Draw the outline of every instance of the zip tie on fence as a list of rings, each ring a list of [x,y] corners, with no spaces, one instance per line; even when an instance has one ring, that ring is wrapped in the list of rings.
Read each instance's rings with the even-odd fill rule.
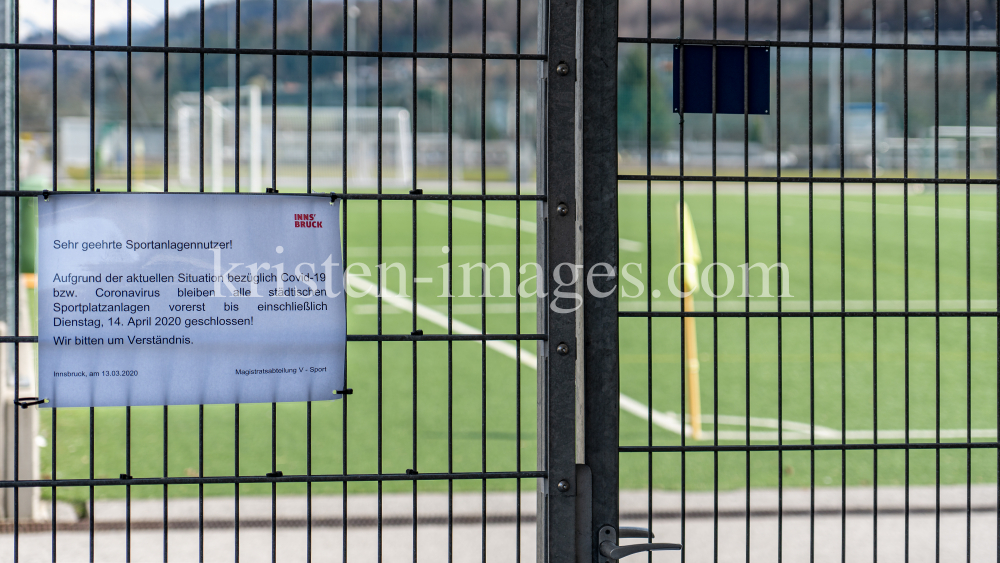
[[[23,409],[27,409],[27,407],[34,405],[44,404],[49,402],[48,398],[43,399],[36,397],[24,397],[13,400],[14,404],[22,408]]]
[[[50,193],[49,190],[42,190],[43,200],[47,201]]]
[[[349,395],[353,394],[353,389],[351,388],[345,388],[347,389],[333,391],[333,394],[338,395]]]
[[[283,475],[282,471],[277,471],[273,472],[265,473],[265,477],[273,478],[282,477]]]

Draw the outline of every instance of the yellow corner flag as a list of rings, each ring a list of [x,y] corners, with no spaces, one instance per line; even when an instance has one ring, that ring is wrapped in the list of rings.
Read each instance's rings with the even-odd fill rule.
[[[681,219],[681,205],[679,202],[676,207],[679,240],[683,222],[683,251],[681,253],[682,261],[686,263],[684,277],[685,291],[695,291],[699,290],[697,265],[701,262],[702,258],[698,241],[690,211],[686,203],[683,205],[683,221]]]
[[[698,290],[698,267],[702,258],[693,221],[687,205],[683,204],[683,217],[681,212],[682,204],[678,203],[676,209],[678,234],[681,260],[684,264],[683,284],[686,295],[684,299],[684,311],[694,312],[693,293]],[[689,413],[691,424],[691,437],[699,441],[702,437],[699,374],[700,367],[698,356],[695,317],[684,317],[684,332]]]

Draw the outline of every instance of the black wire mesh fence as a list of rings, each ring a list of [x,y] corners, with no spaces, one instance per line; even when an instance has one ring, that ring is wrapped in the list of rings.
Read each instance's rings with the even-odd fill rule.
[[[13,386],[12,474],[0,483],[11,495],[3,530],[13,560],[42,551],[53,559],[102,558],[110,541],[118,558],[312,558],[315,550],[345,560],[419,559],[598,560],[598,529],[634,522],[686,547],[648,560],[749,560],[756,549],[771,559],[989,560],[996,556],[998,247],[1000,36],[996,7],[982,2],[667,2],[366,2],[99,3],[62,1],[39,6],[15,1],[7,5],[8,124],[7,263],[33,273],[33,198],[56,191],[276,193],[342,199],[343,258],[349,284],[346,400],[334,402],[45,410],[38,419],[21,373],[32,372],[37,329],[32,277],[7,275],[6,308]],[[32,434],[40,424],[38,475],[20,474]],[[559,290],[576,284],[582,307],[559,314]],[[269,529],[269,554],[240,540]],[[560,268],[591,274],[602,263],[612,275],[566,278]],[[38,490],[50,519],[38,519]],[[684,97],[701,80],[698,103]]]
[[[520,2],[474,3],[293,2],[155,3],[51,2],[44,8],[16,0],[6,5],[9,37],[0,47],[12,63],[12,184],[7,192],[14,232],[33,233],[32,199],[51,192],[186,192],[278,193],[342,199],[343,259],[359,293],[349,304],[346,400],[327,403],[56,409],[41,414],[40,475],[15,474],[2,485],[13,491],[7,557],[16,561],[45,550],[53,560],[106,559],[108,542],[124,543],[111,558],[261,559],[260,549],[239,549],[246,534],[270,529],[270,559],[313,558],[316,544],[341,559],[383,560],[405,543],[412,559],[430,546],[452,558],[456,549],[487,554],[487,524],[509,526],[511,560],[530,557],[521,535],[533,533],[534,511],[522,508],[522,492],[533,494],[537,477],[535,446],[535,354],[546,335],[534,323],[535,299],[519,297],[527,263],[536,262],[536,210],[546,197],[536,189],[537,111],[537,6]],[[13,373],[34,365],[34,286],[14,283],[12,315]],[[14,263],[35,252],[23,236],[14,247]],[[12,438],[17,446],[29,410],[19,409]],[[25,511],[39,488],[48,514]],[[486,510],[495,492],[512,501],[496,512]],[[305,506],[293,515],[283,514],[284,497]],[[32,409],[20,386],[14,385],[14,402]],[[429,526],[446,532],[443,539],[417,535]],[[221,517],[211,509],[220,498],[231,506]],[[501,264],[507,276],[500,291],[499,272],[485,265]],[[355,496],[375,506],[352,510]],[[208,535],[230,533],[226,547]],[[255,498],[267,499],[268,508],[254,510]],[[176,508],[186,500],[195,499],[194,510]],[[100,517],[113,505],[121,517]]]
[[[645,482],[644,508],[628,518],[684,544],[687,560],[750,560],[754,552],[771,560],[984,560],[996,557],[997,401],[997,162],[998,15],[995,6],[972,2],[781,2],[765,6],[750,2],[666,3],[623,0],[618,4],[618,166],[619,268],[631,263],[637,280],[619,302],[621,394],[620,472]],[[763,116],[752,111],[755,50],[770,59],[769,111]],[[703,80],[707,99],[684,99],[693,87],[683,81]],[[736,93],[737,115],[725,115],[721,102]],[[701,68],[684,70],[697,53],[712,52]],[[701,256],[683,249],[697,235]],[[690,401],[697,394],[699,359],[702,407]],[[686,270],[694,270],[695,286],[684,285]],[[731,70],[730,51],[737,51],[740,65]],[[688,114],[686,110],[710,102],[710,109]],[[643,242],[630,252],[626,238]],[[682,291],[699,290],[686,300]]]

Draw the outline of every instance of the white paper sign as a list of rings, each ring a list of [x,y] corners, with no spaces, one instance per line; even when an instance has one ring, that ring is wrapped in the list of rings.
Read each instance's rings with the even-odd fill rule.
[[[346,320],[339,224],[339,204],[318,197],[204,194],[53,194],[38,201],[39,224],[38,249],[39,394],[50,407],[240,403],[340,399],[333,391],[342,390],[346,339]]]

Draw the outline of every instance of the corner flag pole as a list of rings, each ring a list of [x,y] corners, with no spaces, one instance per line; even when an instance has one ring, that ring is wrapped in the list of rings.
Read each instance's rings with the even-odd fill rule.
[[[685,295],[682,309],[687,312],[695,311],[693,294],[699,289],[697,267],[701,260],[701,254],[691,215],[685,202],[683,209],[683,221],[681,219],[681,203],[677,204],[678,233],[680,236],[683,222],[683,236],[683,246],[681,252],[684,274],[683,284]],[[693,439],[702,440],[699,372],[700,366],[698,358],[696,326],[695,317],[684,317],[684,339],[688,404]]]

